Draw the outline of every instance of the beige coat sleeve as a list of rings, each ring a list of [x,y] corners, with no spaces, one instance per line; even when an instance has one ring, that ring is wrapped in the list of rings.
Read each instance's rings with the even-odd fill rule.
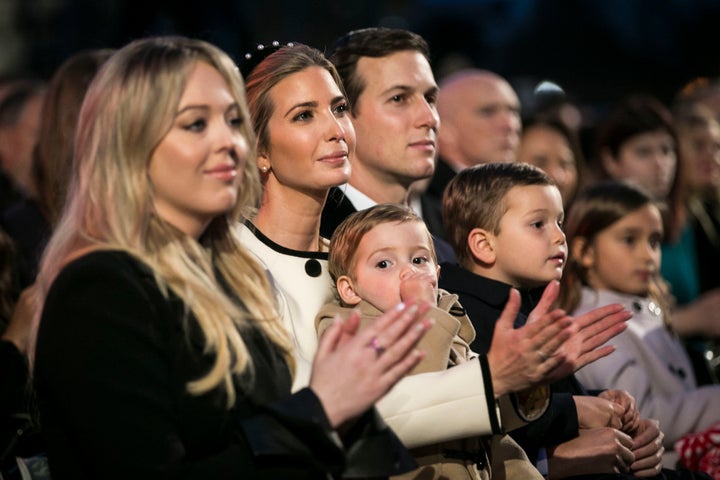
[[[428,317],[432,318],[435,322],[432,328],[428,330],[421,340],[417,347],[426,354],[419,364],[411,371],[409,375],[447,369],[451,350],[456,338],[462,342],[457,336],[460,326],[459,321],[451,315],[434,306],[428,313]],[[352,309],[334,304],[326,304],[320,311],[316,317],[315,323],[319,338],[323,335],[324,331],[331,326],[335,315],[338,314],[344,319],[348,318]],[[366,327],[382,313],[374,307],[363,300],[356,308],[361,314],[360,329]]]
[[[445,371],[424,373],[405,377],[382,399],[378,402],[377,407],[383,417],[407,447],[412,448],[453,440],[475,436],[481,436],[494,434],[492,424],[500,423],[500,413],[492,394],[491,388],[487,390],[481,369],[478,361],[468,361]]]

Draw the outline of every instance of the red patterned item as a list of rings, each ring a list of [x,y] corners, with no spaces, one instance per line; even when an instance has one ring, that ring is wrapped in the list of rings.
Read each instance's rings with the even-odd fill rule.
[[[679,464],[688,469],[693,470],[706,472],[715,480],[720,480],[720,422],[717,422],[705,431],[700,433],[686,435],[675,443],[674,448],[680,457]]]

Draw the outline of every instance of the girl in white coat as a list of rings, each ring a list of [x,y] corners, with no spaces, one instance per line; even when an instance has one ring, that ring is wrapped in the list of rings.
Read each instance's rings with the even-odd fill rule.
[[[621,303],[634,313],[625,331],[608,342],[616,347],[615,353],[586,366],[576,374],[586,387],[593,389],[609,388],[626,390],[635,397],[641,416],[658,419],[665,436],[664,445],[671,454],[674,443],[686,434],[703,431],[720,419],[720,384],[698,387],[690,360],[683,346],[670,327],[667,290],[659,272],[661,259],[660,247],[663,236],[663,226],[660,208],[646,192],[628,183],[608,182],[589,188],[576,200],[568,214],[566,229],[570,255],[563,277],[559,302],[561,307],[576,314],[610,303]],[[670,455],[664,464],[675,463]]]

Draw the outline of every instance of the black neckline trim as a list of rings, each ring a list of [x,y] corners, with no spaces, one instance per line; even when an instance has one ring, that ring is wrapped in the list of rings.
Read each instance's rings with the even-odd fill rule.
[[[277,244],[261,232],[251,221],[246,219],[243,223],[255,236],[259,240],[264,244],[279,253],[296,257],[327,260],[329,256],[328,252],[313,252],[294,250]]]

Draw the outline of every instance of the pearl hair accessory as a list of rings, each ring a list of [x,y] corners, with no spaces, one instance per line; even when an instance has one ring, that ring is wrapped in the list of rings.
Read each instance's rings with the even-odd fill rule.
[[[247,79],[247,78],[257,65],[270,55],[285,47],[290,48],[295,46],[295,42],[282,43],[276,40],[268,44],[260,44],[256,45],[255,50],[244,54],[240,64],[240,70],[243,78]]]

